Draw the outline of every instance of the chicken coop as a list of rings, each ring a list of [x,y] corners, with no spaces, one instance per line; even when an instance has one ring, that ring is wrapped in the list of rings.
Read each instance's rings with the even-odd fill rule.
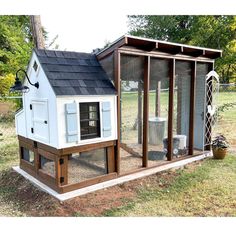
[[[214,62],[216,58],[221,57],[223,51],[124,35],[120,38],[103,50],[97,50],[92,53],[83,53],[52,50],[34,49],[26,72],[29,79],[24,81],[24,86],[30,87],[27,93],[23,93],[23,109],[16,114],[16,128],[19,140],[20,162],[20,168],[59,193],[63,193],[139,171],[202,154],[210,151],[212,127],[217,104],[215,98],[219,78],[214,69]],[[39,85],[33,87],[31,83]]]

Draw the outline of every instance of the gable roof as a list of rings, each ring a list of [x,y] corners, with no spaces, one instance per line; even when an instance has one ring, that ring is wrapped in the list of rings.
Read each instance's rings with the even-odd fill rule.
[[[94,54],[64,51],[49,50],[39,49],[34,49],[34,50],[45,73],[56,95],[109,95],[116,94],[116,90]]]

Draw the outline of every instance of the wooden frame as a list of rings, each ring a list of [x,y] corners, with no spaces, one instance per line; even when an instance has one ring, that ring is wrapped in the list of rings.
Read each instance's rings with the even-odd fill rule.
[[[145,57],[144,64],[144,99],[143,118],[143,152],[142,165],[143,167],[147,167],[148,165],[148,126],[149,108],[149,93],[150,75],[150,57]]]
[[[197,63],[196,61],[191,63],[191,77],[190,98],[190,115],[189,120],[190,118],[189,129],[189,155],[193,155],[194,153],[194,116],[195,106],[196,92],[195,94],[196,86],[196,77]]]
[[[119,176],[120,172],[120,147],[121,139],[120,135],[121,123],[121,111],[120,96],[121,88],[120,81],[121,83],[120,74],[120,52],[117,50],[115,50],[114,53],[114,71],[115,87],[117,91],[117,141],[115,153],[116,153],[116,171]]]
[[[175,75],[175,59],[171,59],[169,63],[169,104],[168,115],[169,113],[168,120],[168,141],[167,156],[167,160],[170,161],[172,160],[173,156],[173,128],[174,102],[174,93]]]
[[[117,177],[115,162],[115,152],[116,141],[109,141],[101,143],[97,143],[88,145],[78,146],[62,149],[55,149],[51,147],[41,143],[35,142],[32,140],[25,138],[21,136],[18,136],[19,141],[20,159],[20,167],[25,171],[53,189],[58,192],[61,193],[73,190],[105,181]],[[107,174],[90,179],[74,184],[68,184],[68,160],[69,154],[80,152],[84,152],[92,150],[98,149],[101,148],[106,148],[107,164]],[[47,159],[54,161],[55,169],[55,178],[49,175],[40,169],[40,154]],[[35,166],[22,159],[21,152],[21,147],[25,147],[29,150],[34,152],[35,160]]]

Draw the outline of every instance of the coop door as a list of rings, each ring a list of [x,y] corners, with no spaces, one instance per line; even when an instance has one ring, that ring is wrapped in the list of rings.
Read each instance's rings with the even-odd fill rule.
[[[32,117],[32,122],[31,133],[34,138],[40,141],[47,142],[48,144],[49,140],[49,134],[48,115],[48,103],[46,100],[34,101],[36,100],[32,101],[30,106]]]
[[[219,89],[219,78],[218,74],[214,71],[210,71],[206,76],[206,84],[205,103],[206,108],[205,106],[206,111],[205,116],[205,146],[210,145],[214,127],[217,121],[217,108]]]

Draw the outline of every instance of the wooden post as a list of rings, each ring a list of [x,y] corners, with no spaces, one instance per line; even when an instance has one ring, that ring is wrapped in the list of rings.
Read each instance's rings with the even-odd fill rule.
[[[172,160],[173,154],[173,124],[174,106],[174,93],[175,75],[175,59],[171,59],[169,65],[170,65],[169,68],[169,108],[168,115],[169,113],[168,120],[168,149],[167,160],[170,161]]]
[[[194,151],[194,117],[195,109],[196,89],[196,73],[197,63],[198,62],[194,61],[192,62],[191,63],[191,75],[190,100],[190,110],[189,133],[189,155],[193,155]]]
[[[30,19],[32,30],[33,40],[36,48],[40,49],[44,49],[45,47],[44,39],[42,29],[41,20],[39,15],[32,15],[31,17],[30,15]]]
[[[150,56],[146,56],[144,62],[144,100],[143,119],[143,164],[142,162],[144,168],[148,166],[148,128],[149,106],[149,93],[150,75]]]
[[[155,115],[156,117],[160,117],[161,116],[160,111],[161,103],[160,103],[161,87],[161,81],[159,81],[157,82],[156,95],[156,102],[155,111]]]
[[[117,49],[114,52],[114,75],[115,87],[117,91],[117,140],[115,153],[116,159],[116,171],[119,176],[120,172],[120,149],[121,125],[121,105],[120,101],[121,87],[120,82],[121,84],[120,73],[120,54]]]
[[[138,131],[138,144],[141,144],[142,142],[142,105],[143,107],[142,100],[142,93],[143,87],[141,82],[139,80],[138,85],[138,119],[137,123]]]

